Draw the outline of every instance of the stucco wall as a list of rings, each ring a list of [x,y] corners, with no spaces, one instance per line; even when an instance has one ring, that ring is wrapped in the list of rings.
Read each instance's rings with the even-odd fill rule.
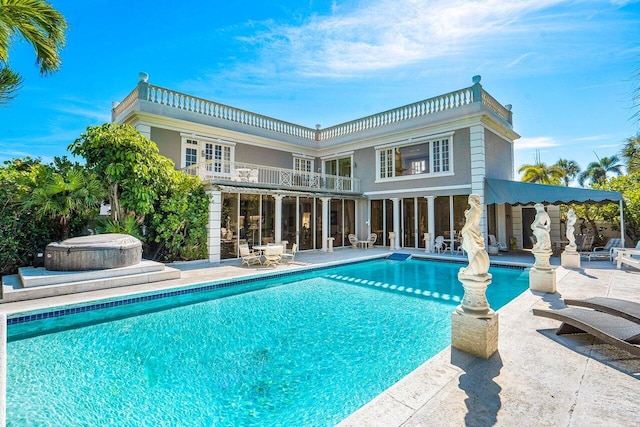
[[[181,138],[179,132],[160,128],[152,127],[150,132],[152,141],[156,143],[159,149],[160,154],[173,160],[177,168],[180,168],[181,156]]]
[[[489,130],[485,129],[485,138],[486,176],[491,178],[504,179],[509,180],[513,179],[513,168],[511,152],[512,148],[512,144],[505,140]]]
[[[450,189],[451,186],[470,185],[471,178],[470,159],[470,146],[469,142],[470,136],[469,127],[455,130],[452,147],[453,159],[453,175],[406,180],[375,183],[377,172],[375,167],[376,163],[376,152],[374,147],[354,151],[354,162],[358,165],[354,170],[354,177],[361,179],[361,187],[363,192],[393,191],[397,190],[402,192],[398,197],[406,197],[423,196],[427,194],[423,189],[413,193],[408,193],[402,191],[411,188],[417,188],[421,189],[435,187],[450,187],[447,189],[430,191],[429,194],[437,195],[468,194],[470,189]],[[377,197],[372,195],[371,198],[387,198],[391,195]]]

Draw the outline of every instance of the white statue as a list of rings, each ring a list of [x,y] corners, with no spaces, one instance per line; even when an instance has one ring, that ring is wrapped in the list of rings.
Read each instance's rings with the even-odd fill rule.
[[[569,242],[568,249],[572,251],[576,251],[576,245],[575,241],[574,228],[577,218],[573,209],[571,207],[567,213],[567,218],[566,237]]]
[[[536,215],[532,224],[531,223],[531,228],[536,239],[536,243],[533,247],[533,250],[547,251],[551,251],[550,230],[550,217],[544,209],[544,205],[538,203],[533,206],[536,210]]]
[[[485,244],[483,236],[479,226],[482,215],[482,208],[479,195],[471,194],[468,199],[469,209],[465,211],[465,217],[466,221],[461,231],[462,238],[462,248],[466,251],[469,261],[469,265],[465,268],[460,269],[460,274],[476,276],[485,276],[488,271],[490,263],[488,255],[485,249]]]

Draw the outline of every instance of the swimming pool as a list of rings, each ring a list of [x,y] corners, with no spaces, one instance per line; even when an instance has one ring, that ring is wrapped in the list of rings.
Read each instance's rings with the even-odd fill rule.
[[[149,425],[157,426],[268,425],[334,425],[450,344],[450,313],[462,298],[462,287],[455,277],[461,264],[414,260],[402,261],[376,260],[236,285],[206,292],[197,292],[61,316],[10,325],[8,330],[7,417],[10,426]],[[497,309],[528,288],[528,278],[525,270],[492,268],[493,282],[486,293],[492,308]]]

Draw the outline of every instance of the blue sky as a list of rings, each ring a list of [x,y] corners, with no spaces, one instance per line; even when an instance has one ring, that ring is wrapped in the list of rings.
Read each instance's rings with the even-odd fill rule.
[[[483,87],[501,103],[513,105],[514,129],[523,137],[516,142],[515,164],[532,163],[537,149],[542,161],[551,164],[561,157],[575,160],[583,167],[600,157],[618,153],[625,139],[637,134],[640,124],[634,120],[633,95],[640,82],[640,3],[628,0],[594,1],[526,0],[522,1],[400,0],[372,0],[190,1],[50,0],[70,23],[60,72],[40,78],[31,47],[23,42],[13,43],[9,65],[25,77],[17,99],[0,109],[0,161],[28,155],[50,161],[54,156],[68,154],[65,148],[89,126],[109,121],[112,101],[120,101],[135,87],[139,70],[149,73],[151,83],[309,127],[321,124],[326,127],[472,85],[471,76],[481,74]]]

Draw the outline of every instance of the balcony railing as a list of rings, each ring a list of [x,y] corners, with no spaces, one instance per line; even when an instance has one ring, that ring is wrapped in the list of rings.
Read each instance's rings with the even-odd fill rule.
[[[197,176],[204,181],[228,181],[229,183],[266,185],[271,188],[296,190],[315,191],[341,192],[356,193],[360,192],[360,180],[355,178],[300,171],[239,162],[227,162],[215,160],[211,160],[188,166],[182,170],[190,175]]]
[[[478,102],[512,125],[511,105],[503,106],[480,86],[480,76],[474,76],[473,86],[455,91],[383,112],[324,129],[313,129],[199,98],[184,94],[140,81],[137,88],[112,110],[112,120],[116,121],[134,108],[137,100],[158,104],[215,118],[288,135],[306,140],[324,141],[407,120],[461,107]]]

